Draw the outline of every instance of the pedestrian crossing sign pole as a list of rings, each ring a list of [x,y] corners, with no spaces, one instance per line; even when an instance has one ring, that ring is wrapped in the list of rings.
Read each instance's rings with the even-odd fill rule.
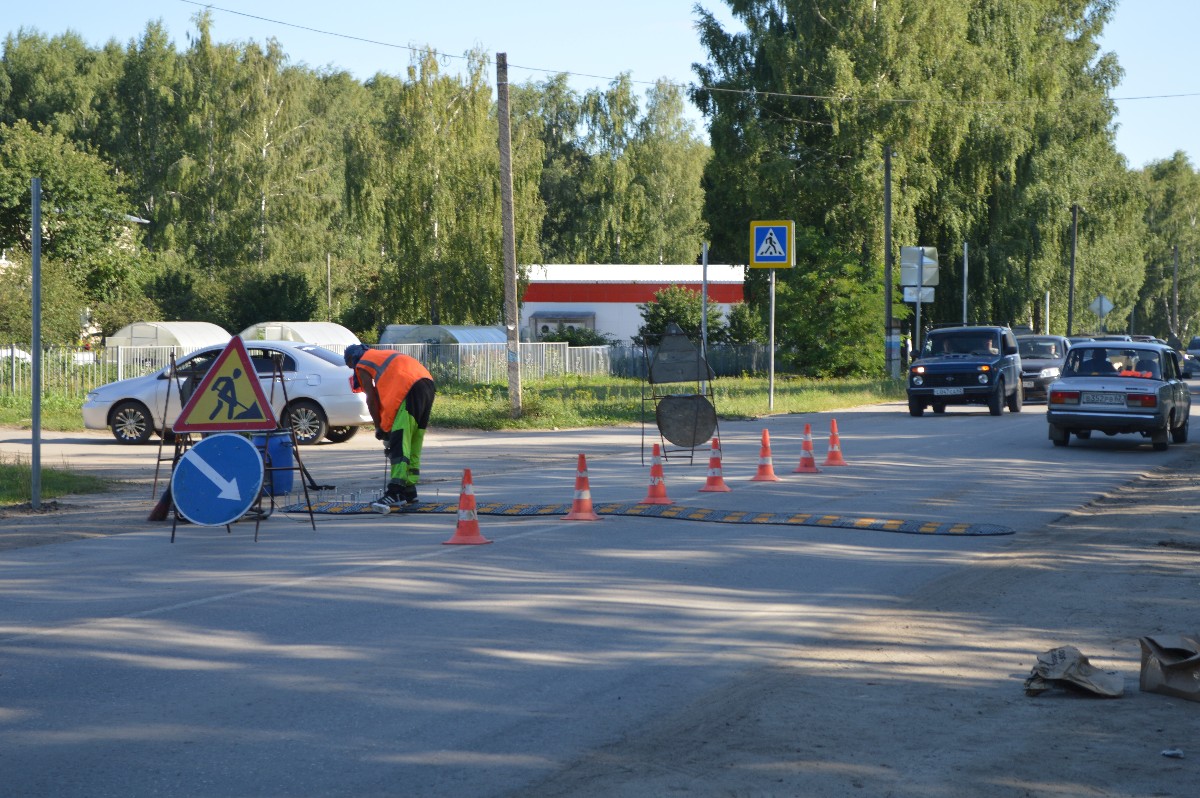
[[[793,268],[795,264],[795,238],[793,221],[751,221],[750,226],[750,268],[771,268],[769,283],[769,332],[768,371],[769,376],[768,409],[773,410],[775,331],[775,269],[784,268]]]

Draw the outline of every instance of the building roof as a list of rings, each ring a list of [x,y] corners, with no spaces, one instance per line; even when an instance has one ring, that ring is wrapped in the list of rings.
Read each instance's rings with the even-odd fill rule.
[[[450,325],[388,325],[379,339],[380,345],[420,343],[441,344],[466,343],[494,343],[507,341],[507,333],[502,327],[494,326]]]
[[[527,266],[529,283],[553,282],[558,283],[578,282],[595,283],[651,283],[658,284],[701,283],[704,278],[704,267],[698,264],[543,264]],[[743,284],[745,275],[745,266],[739,265],[708,264],[707,277],[709,283],[730,283]]]
[[[281,322],[272,321],[254,324],[242,331],[239,335],[246,340],[275,340],[294,341],[322,345],[346,345],[362,343],[352,331],[341,325],[331,322],[313,321]]]
[[[123,327],[105,340],[106,346],[177,346],[189,349],[195,349],[212,344],[227,343],[231,337],[229,333],[217,325],[206,322],[176,321],[144,322],[140,321]]]

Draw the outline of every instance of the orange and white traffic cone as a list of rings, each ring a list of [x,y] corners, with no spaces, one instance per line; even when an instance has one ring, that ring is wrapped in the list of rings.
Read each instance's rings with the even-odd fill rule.
[[[802,442],[802,449],[799,463],[792,473],[820,473],[816,465],[813,449],[811,430],[811,425],[807,422],[804,427],[804,432]]]
[[[641,504],[664,505],[672,504],[666,493],[663,469],[660,453],[660,445],[655,443],[652,449],[652,463],[650,471],[650,482],[646,497],[640,502]]]
[[[712,440],[712,445],[706,482],[699,492],[731,492],[731,488],[727,486],[723,479],[721,460],[722,456],[719,441],[715,436]]]
[[[836,419],[831,419],[831,430],[829,442],[829,450],[826,458],[822,464],[826,466],[845,466],[849,464],[844,460],[841,452],[840,441]]]
[[[581,453],[578,458],[574,497],[572,508],[569,514],[564,516],[564,520],[594,521],[602,520],[593,510],[585,456]]]
[[[443,541],[443,545],[473,545],[488,544],[493,542],[485,538],[480,534],[470,469],[464,469],[462,483],[458,505],[458,520],[455,533],[450,540]]]
[[[768,430],[764,429],[761,436],[760,457],[756,475],[749,481],[781,481],[774,471]]]

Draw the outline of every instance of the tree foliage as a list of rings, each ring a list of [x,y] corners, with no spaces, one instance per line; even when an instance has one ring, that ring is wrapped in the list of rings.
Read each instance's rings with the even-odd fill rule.
[[[236,327],[249,308],[260,308],[264,280],[283,291],[275,313],[339,320],[371,339],[387,323],[493,324],[502,319],[503,293],[496,107],[489,81],[491,59],[483,52],[468,52],[462,74],[445,74],[443,54],[420,50],[402,75],[379,74],[362,83],[343,72],[294,65],[276,41],[225,43],[214,40],[209,12],[200,12],[185,48],[177,48],[159,22],[150,23],[137,40],[92,49],[73,33],[49,37],[31,30],[7,37],[0,72],[0,249],[28,247],[28,180],[35,170],[43,176],[48,207],[69,211],[44,229],[47,253],[73,272],[87,301],[104,302],[107,326],[122,313],[144,314],[154,305],[165,318],[193,318]],[[664,84],[651,92],[644,118],[628,78],[581,98],[567,87],[565,75],[514,90],[512,152],[518,263],[545,263],[547,251],[587,261],[644,252],[674,260],[698,248],[701,232],[700,171],[707,149],[684,121],[680,89]],[[676,225],[683,245],[662,235],[663,224]]]
[[[885,261],[883,152],[892,149],[892,256],[906,245],[935,246],[941,254],[941,285],[922,317],[933,323],[959,321],[965,280],[971,321],[1011,322],[1066,333],[1071,247],[1076,243],[1075,330],[1100,326],[1086,306],[1101,293],[1116,304],[1106,326],[1183,338],[1194,333],[1200,313],[1197,173],[1182,153],[1135,172],[1115,150],[1112,91],[1122,74],[1116,59],[1097,44],[1117,0],[904,0],[726,0],[743,29],[725,30],[713,14],[697,7],[698,35],[708,54],[689,93],[707,119],[707,144],[684,115],[682,89],[664,81],[641,94],[628,74],[580,94],[563,74],[511,87],[513,176],[518,263],[693,263],[708,238],[713,262],[745,263],[751,220],[795,220],[797,267],[776,271],[778,361],[807,374],[855,374],[882,369]],[[360,81],[345,72],[293,64],[277,42],[218,42],[203,11],[181,48],[156,21],[130,42],[91,47],[76,35],[22,30],[5,38],[0,67],[0,250],[22,263],[30,249],[29,180],[43,178],[43,240],[47,279],[67,281],[50,296],[58,319],[89,312],[107,331],[145,315],[206,320],[241,329],[253,313],[340,321],[370,341],[386,323],[496,323],[502,316],[503,287],[496,113],[488,54],[470,51],[459,74],[447,73],[445,54],[417,50],[406,70]],[[747,302],[709,332],[735,341],[765,340],[769,272],[754,268],[746,281]],[[672,295],[646,308],[652,336],[668,310],[698,324],[698,298]],[[0,332],[17,335],[16,285],[0,301]],[[911,317],[894,283],[892,315]],[[1071,239],[1071,207],[1080,208],[1077,243]],[[958,255],[969,245],[969,270]]]
[[[638,305],[644,320],[632,342],[638,346],[657,346],[669,324],[675,324],[692,342],[700,342],[704,328],[703,299],[700,292],[677,284],[655,292],[654,301]],[[708,344],[724,343],[727,339],[727,325],[720,305],[710,299],[708,303],[707,316]]]
[[[1113,144],[1113,105],[1107,94],[1121,74],[1113,57],[1099,53],[1097,39],[1112,11],[1112,0],[972,0],[960,4],[920,0],[903,3],[731,0],[730,7],[746,30],[726,32],[712,14],[702,11],[699,29],[710,60],[698,67],[693,98],[709,119],[714,155],[705,174],[706,210],[716,259],[734,258],[745,251],[749,222],[756,218],[793,218],[813,259],[779,275],[779,293],[796,311],[834,320],[842,335],[794,316],[784,321],[800,336],[789,341],[797,367],[838,372],[875,369],[882,363],[883,309],[878,297],[884,274],[882,152],[894,148],[892,255],[903,245],[935,246],[943,254],[941,284],[927,317],[932,321],[958,321],[963,271],[955,255],[970,243],[969,302],[971,320],[1042,323],[1043,296],[1051,293],[1051,327],[1065,331],[1070,207],[1077,203],[1088,210],[1081,235],[1080,297],[1103,292],[1115,301],[1121,318],[1132,308],[1141,279],[1142,224],[1139,191]],[[754,274],[748,288],[755,302],[764,302],[766,274]],[[902,319],[909,309],[898,303],[892,312]]]
[[[1145,222],[1148,230],[1145,248],[1145,279],[1141,286],[1135,319],[1137,331],[1161,331],[1185,345],[1200,326],[1200,231],[1196,228],[1200,213],[1200,178],[1183,152],[1176,152],[1172,158],[1149,164],[1140,175],[1146,200]]]

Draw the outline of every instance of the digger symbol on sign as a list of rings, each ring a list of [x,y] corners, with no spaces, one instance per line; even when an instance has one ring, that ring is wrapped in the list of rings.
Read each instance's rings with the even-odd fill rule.
[[[263,414],[256,401],[249,406],[237,400],[236,382],[242,375],[241,369],[235,368],[231,376],[219,376],[214,380],[210,390],[216,394],[217,402],[209,417],[210,421],[214,420],[221,410],[225,409],[227,420],[234,420],[259,419],[263,418]],[[246,408],[235,416],[235,410],[240,407]]]
[[[271,404],[263,390],[255,368],[240,337],[233,337],[194,389],[173,426],[173,432],[266,431],[275,429],[277,424]]]

